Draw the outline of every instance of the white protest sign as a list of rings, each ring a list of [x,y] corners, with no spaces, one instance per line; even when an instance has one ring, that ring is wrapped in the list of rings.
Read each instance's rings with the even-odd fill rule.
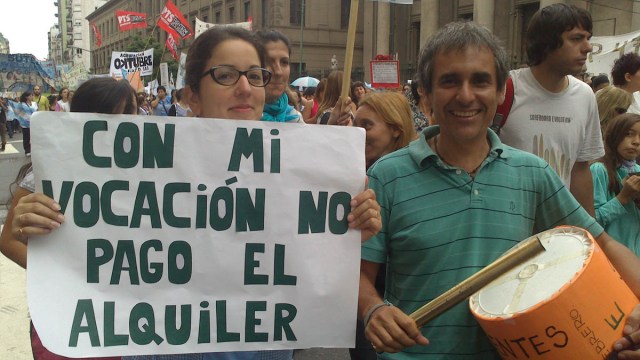
[[[153,48],[140,52],[122,52],[116,51],[112,52],[110,67],[110,74],[115,77],[122,78],[124,73],[133,73],[140,70],[142,76],[152,75],[153,71],[153,55],[154,49]]]
[[[212,27],[221,26],[225,27],[234,26],[240,27],[249,31],[253,30],[252,29],[252,21],[243,22],[227,24],[222,24],[208,23],[203,21],[196,17],[195,32],[195,38],[196,38],[205,31]]]
[[[164,86],[169,86],[169,80],[168,65],[165,61],[165,63],[160,63],[159,67],[160,69],[160,84]]]
[[[372,60],[370,63],[370,68],[372,80],[371,85],[376,88],[396,88],[400,87],[399,65],[399,61],[395,60]]]
[[[180,53],[179,67],[178,68],[176,78],[175,88],[180,89],[184,88],[185,86],[184,78],[185,76],[186,67],[185,67],[187,55],[186,53]]]
[[[28,294],[30,314],[44,345],[53,352],[69,357],[191,353],[198,352],[321,347],[353,347],[355,339],[356,309],[359,280],[360,232],[348,229],[346,221],[350,198],[363,190],[365,178],[364,137],[363,129],[327,126],[322,127],[267,122],[119,115],[42,112],[32,116],[33,160],[37,191],[45,191],[63,206],[66,221],[57,231],[29,243],[28,272]]]
[[[611,71],[614,61],[622,55],[629,52],[633,52],[638,53],[640,46],[640,31],[636,31],[630,33],[614,36],[605,36],[593,37],[589,40],[593,47],[593,51],[588,55],[587,68],[588,72],[597,75],[603,73],[611,78]]]

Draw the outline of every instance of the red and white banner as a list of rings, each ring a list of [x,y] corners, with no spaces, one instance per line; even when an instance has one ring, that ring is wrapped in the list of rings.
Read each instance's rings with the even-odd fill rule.
[[[99,47],[103,46],[102,45],[102,37],[95,23],[91,23],[91,26],[95,35],[96,41],[96,45]]]
[[[395,60],[370,60],[371,85],[375,88],[401,88],[399,68],[400,69],[399,61]],[[379,54],[376,58],[380,58]]]
[[[140,13],[128,11],[120,10],[116,10],[115,12],[118,23],[120,32],[138,28],[147,28],[146,18],[148,16],[144,13]]]
[[[175,39],[171,33],[169,33],[166,40],[165,44],[166,46],[169,50],[176,61],[179,61],[179,56],[177,47],[177,43]]]
[[[193,31],[184,17],[176,6],[169,0],[168,0],[164,8],[158,21],[157,25],[169,33],[174,35],[174,37],[182,39],[193,36]]]

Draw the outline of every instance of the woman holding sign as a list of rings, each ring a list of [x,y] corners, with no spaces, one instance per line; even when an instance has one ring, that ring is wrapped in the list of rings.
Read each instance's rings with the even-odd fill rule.
[[[271,73],[264,68],[264,50],[251,33],[243,29],[231,27],[227,28],[216,27],[208,30],[199,36],[190,48],[186,64],[186,72],[184,94],[195,116],[206,118],[219,118],[239,120],[259,120],[262,114],[265,102],[265,87],[271,78]],[[59,212],[60,206],[51,199],[41,194],[33,194],[15,200],[7,222],[11,224],[4,229],[0,246],[5,251],[1,244],[7,242],[26,242],[30,236],[45,234],[59,227],[64,220]],[[380,230],[379,206],[372,191],[368,190],[353,198],[351,205],[353,210],[348,216],[350,227],[361,230],[363,242]],[[194,359],[243,359],[292,359],[292,350],[280,351],[261,351],[127,357],[128,360]],[[75,99],[81,95],[79,89]]]
[[[18,186],[14,195],[11,208],[7,216],[4,228],[0,237],[0,252],[20,266],[26,269],[27,261],[27,241],[29,237],[46,234],[60,226],[64,220],[64,216],[59,213],[60,207],[54,200],[40,193],[35,193],[35,181],[30,162],[22,167],[15,182]],[[74,112],[89,112],[113,114],[135,114],[136,108],[135,93],[128,83],[110,78],[94,78],[82,84],[70,108]],[[32,323],[31,330],[31,342],[34,360],[61,360],[69,358],[56,355],[47,350],[42,344]],[[89,358],[92,359],[121,359],[117,358]]]

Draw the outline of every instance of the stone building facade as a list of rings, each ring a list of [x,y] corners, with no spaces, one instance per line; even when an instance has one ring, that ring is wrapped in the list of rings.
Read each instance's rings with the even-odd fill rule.
[[[410,79],[415,70],[419,48],[439,27],[451,21],[462,19],[473,20],[491,29],[503,41],[513,67],[526,62],[523,39],[529,19],[539,8],[556,2],[565,2],[586,8],[591,12],[594,22],[594,36],[617,35],[640,29],[640,2],[628,0],[596,1],[592,0],[414,0],[413,5],[401,5],[360,0],[353,64],[352,79],[370,81],[369,62],[377,55],[396,55],[400,63],[402,81]],[[326,76],[331,68],[331,57],[336,54],[340,69],[344,62],[350,4],[350,0],[172,0],[193,27],[196,17],[203,21],[213,23],[229,23],[242,22],[252,17],[254,29],[275,28],[286,34],[291,42],[292,80],[300,75]],[[102,35],[103,46],[96,48],[95,41],[91,41],[92,57],[92,69],[94,73],[107,73],[112,51],[122,51],[131,37],[153,38],[164,45],[166,33],[155,26],[166,0],[111,0],[86,18],[91,22],[95,22]],[[114,10],[129,10],[148,14],[148,25],[146,29],[138,29],[119,33]],[[185,53],[192,40],[179,41],[179,49]],[[170,55],[167,51],[164,56],[168,59]]]

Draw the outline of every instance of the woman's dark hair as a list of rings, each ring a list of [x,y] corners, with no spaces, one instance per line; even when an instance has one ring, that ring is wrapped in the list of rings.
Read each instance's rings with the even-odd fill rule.
[[[304,89],[303,96],[315,96],[316,88],[317,87],[308,87]]]
[[[418,74],[416,74],[413,79],[410,85],[410,93],[411,97],[410,100],[413,104],[417,106],[419,104],[420,100],[420,96],[418,88],[420,87],[419,78]]]
[[[27,99],[32,93],[29,91],[24,91],[20,97],[20,102],[25,103],[26,103]]]
[[[526,48],[528,60],[528,65],[533,66],[541,64],[552,51],[559,48],[563,45],[562,34],[566,31],[578,27],[592,34],[592,21],[590,13],[586,10],[575,6],[562,3],[555,3],[539,10],[534,14],[529,23],[525,37],[526,41]]]
[[[350,96],[352,101],[357,105],[358,105],[358,101],[355,97],[355,89],[358,87],[362,87],[363,89],[367,89],[366,88],[363,82],[359,81],[356,81],[352,83],[350,89]]]
[[[636,123],[640,122],[640,115],[630,113],[626,113],[613,118],[607,128],[604,139],[605,154],[602,160],[606,168],[609,179],[609,183],[608,187],[609,191],[617,195],[620,190],[620,184],[617,178],[616,171],[617,167],[621,164],[623,159],[619,154],[617,150],[619,145],[624,139],[629,131]]]
[[[264,47],[252,33],[242,28],[233,26],[227,27],[213,27],[202,33],[190,46],[185,65],[185,86],[189,86],[195,93],[199,91],[200,80],[202,76],[208,69],[205,68],[207,63],[213,54],[213,50],[224,41],[229,40],[237,39],[245,41],[253,46],[257,51],[262,68],[265,66],[265,54]]]
[[[83,83],[75,92],[70,105],[70,111],[75,112],[96,113],[113,114],[120,110],[123,103],[125,104],[123,112],[125,114],[137,113],[137,106],[134,98],[136,95],[134,90],[127,81],[119,81],[109,77],[102,77],[98,78],[93,78]],[[9,203],[11,202],[14,194],[14,189],[32,168],[31,162],[22,166],[14,182],[10,186],[10,195]],[[21,100],[25,97],[24,103],[31,93],[27,91],[21,96]]]
[[[71,101],[70,108],[70,112],[96,113],[113,114],[119,111],[124,102],[124,108],[122,113],[127,114],[137,113],[136,95],[135,91],[126,80],[119,81],[109,77],[100,77],[98,78],[93,78],[83,83],[76,91]]]
[[[625,77],[626,73],[633,75],[640,70],[640,55],[633,53],[626,53],[614,61],[611,72],[612,80],[614,85],[619,86],[623,86],[627,84],[627,81]]]
[[[256,32],[255,36],[256,35],[261,43],[265,44],[273,42],[277,42],[279,41],[284,43],[287,47],[290,57],[291,55],[291,48],[289,40],[286,35],[281,32],[277,30],[271,29],[264,29]]]
[[[607,75],[602,74],[597,76],[592,77],[591,81],[592,81],[591,85],[594,90],[594,91],[601,85],[607,83],[605,84],[609,84],[609,79],[607,76]]]

